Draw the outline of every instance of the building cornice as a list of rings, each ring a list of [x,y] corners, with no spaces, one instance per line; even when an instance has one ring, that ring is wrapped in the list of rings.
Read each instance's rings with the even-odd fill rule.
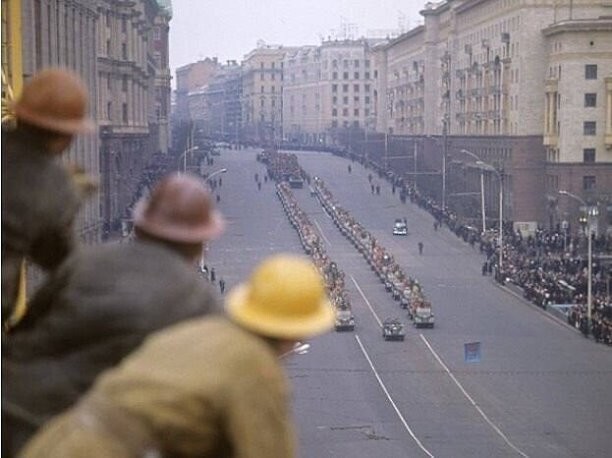
[[[563,21],[552,25],[542,30],[543,36],[552,36],[560,33],[575,32],[592,32],[603,31],[608,32],[612,31],[612,17],[610,18],[575,20]]]
[[[384,45],[383,49],[387,50],[396,45],[404,41],[412,38],[416,36],[425,31],[425,25],[420,25],[409,31],[390,41],[388,44]]]

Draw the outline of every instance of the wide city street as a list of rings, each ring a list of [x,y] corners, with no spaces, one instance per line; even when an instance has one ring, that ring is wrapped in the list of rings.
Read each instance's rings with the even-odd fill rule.
[[[435,329],[415,329],[352,244],[342,235],[307,187],[293,190],[296,199],[320,233],[329,256],[343,270],[357,325],[354,332],[330,333],[313,340],[308,354],[292,356],[286,363],[293,390],[293,402],[302,457],[392,458],[397,457],[608,457],[612,448],[612,350],[586,339],[575,330],[495,284],[489,276],[481,276],[482,255],[444,228],[434,232],[432,216],[410,203],[402,204],[387,182],[373,178],[381,187],[380,196],[371,193],[367,170],[355,162],[347,172],[348,160],[324,153],[300,152],[297,160],[309,175],[321,177],[340,205],[347,210],[392,253],[405,272],[418,279],[433,307],[436,319]],[[223,277],[229,289],[245,277],[261,258],[276,252],[303,253],[298,235],[286,218],[271,179],[259,191],[254,176],[264,177],[264,165],[256,161],[256,149],[223,151],[209,171],[228,168],[215,192],[220,198],[218,205],[228,221],[226,233],[208,249],[207,264],[215,269],[217,281]],[[402,342],[385,342],[381,335],[381,321],[397,317],[406,324],[406,339]],[[481,362],[471,364],[464,361],[464,343],[481,342]],[[392,236],[393,220],[406,217],[408,222],[408,236]],[[418,255],[418,241],[424,243],[423,255]]]

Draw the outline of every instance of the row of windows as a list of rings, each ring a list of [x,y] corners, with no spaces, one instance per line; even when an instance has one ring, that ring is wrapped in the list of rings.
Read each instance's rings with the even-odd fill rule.
[[[364,100],[365,104],[370,104],[371,100],[370,96],[365,96]],[[347,105],[349,102],[349,97],[344,95],[343,100],[343,104]],[[338,103],[338,99],[337,95],[332,97],[332,102],[334,105]],[[358,103],[360,102],[360,97],[358,96],[354,96],[353,98],[353,102]]]
[[[346,117],[349,116],[349,109],[347,108],[343,108],[342,111],[342,116]],[[332,112],[332,116],[337,118],[338,114],[338,109],[333,107]],[[360,116],[360,109],[354,109],[353,112],[353,116],[358,117]],[[370,109],[365,107],[364,112],[364,116],[367,116],[366,117],[370,115]]]
[[[342,64],[343,68],[347,69],[350,65],[350,60],[345,58],[342,62]],[[359,68],[362,62],[358,59],[354,59],[352,63],[354,68]],[[339,61],[335,59],[335,60],[332,61],[332,68],[338,68],[339,66]],[[365,60],[364,63],[365,68],[370,68],[370,60]],[[327,61],[323,61],[323,68],[327,70]]]
[[[348,80],[349,78],[350,73],[348,72],[343,72],[343,80]],[[357,79],[356,80],[360,79],[360,72],[354,72],[353,75],[353,79]],[[332,79],[337,81],[338,77],[338,72],[333,72],[332,75]],[[370,77],[370,72],[365,72],[364,75],[364,79],[369,81]]]
[[[332,128],[338,128],[339,124],[337,120],[332,120]],[[355,120],[352,124],[354,128],[359,128],[360,124],[359,121]],[[349,121],[344,121],[343,123],[343,127],[347,129],[350,125]]]
[[[346,92],[345,93],[349,91],[349,84],[343,84],[342,87],[342,92]],[[338,91],[338,84],[332,84],[332,93],[337,93]],[[360,85],[358,84],[354,84],[353,87],[353,91],[355,92],[359,92],[360,90]],[[369,83],[364,85],[364,90],[365,92],[369,92],[371,87]]]

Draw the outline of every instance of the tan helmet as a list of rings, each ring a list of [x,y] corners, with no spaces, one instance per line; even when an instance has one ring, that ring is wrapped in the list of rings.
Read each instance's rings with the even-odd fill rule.
[[[134,226],[143,232],[161,239],[181,243],[198,243],[213,239],[220,235],[224,227],[223,219],[218,211],[214,209],[213,202],[201,179],[187,174],[172,174],[161,180],[154,188],[149,196],[141,199],[136,206],[134,212]]]
[[[51,131],[69,135],[93,131],[94,124],[86,118],[87,104],[88,97],[87,88],[78,76],[66,70],[58,69],[46,69],[36,75],[24,85],[22,93],[18,100],[13,104],[13,109],[18,120],[22,120],[34,126]]]
[[[227,314],[238,324],[263,336],[293,340],[305,338],[325,332],[332,327],[334,320],[334,312],[326,295],[322,278],[309,260],[295,255],[282,254],[269,257],[256,267],[248,282],[233,288],[226,302]]]

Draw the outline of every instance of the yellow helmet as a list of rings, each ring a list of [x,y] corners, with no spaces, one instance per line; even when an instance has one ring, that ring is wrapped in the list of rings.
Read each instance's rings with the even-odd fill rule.
[[[332,327],[334,320],[333,309],[326,296],[322,279],[311,262],[299,256],[283,254],[270,257],[257,266],[247,283],[240,284],[229,293],[226,305],[227,313],[235,322],[248,329],[265,336],[284,339],[301,339],[325,332]]]

